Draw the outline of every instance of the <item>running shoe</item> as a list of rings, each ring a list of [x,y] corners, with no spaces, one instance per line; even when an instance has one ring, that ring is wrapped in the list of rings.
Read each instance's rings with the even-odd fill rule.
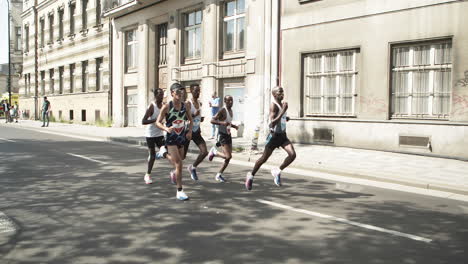
[[[181,191],[177,191],[176,197],[177,199],[182,201],[186,200],[190,199],[189,198],[186,193],[182,190]]]
[[[148,184],[152,184],[153,182],[151,178],[150,174],[145,174],[144,179],[145,183]]]
[[[277,186],[281,186],[282,185],[281,182],[281,170],[278,168],[273,168],[271,171],[271,173],[274,178],[274,182]]]
[[[253,182],[253,176],[251,172],[248,172],[246,176],[245,185],[246,188],[249,192],[252,188]]]
[[[211,162],[217,153],[217,151],[216,147],[212,147],[210,150],[210,151],[208,155],[209,162],[210,160]]]
[[[167,150],[165,146],[162,146],[156,154],[155,157],[156,159],[160,159],[164,158],[164,156],[167,152]]]
[[[170,180],[172,184],[176,184],[177,180],[176,182],[176,177],[175,170],[171,170],[170,173]]]
[[[196,168],[192,166],[194,165],[189,165],[187,168],[187,169],[189,172],[191,176],[192,180],[196,181],[198,180],[197,171],[196,173]]]
[[[221,182],[226,182],[226,181],[223,177],[221,173],[217,173],[215,177],[215,180]]]

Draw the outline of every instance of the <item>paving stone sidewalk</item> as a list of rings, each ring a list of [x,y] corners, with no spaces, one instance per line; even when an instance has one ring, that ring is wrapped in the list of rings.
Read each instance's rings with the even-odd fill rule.
[[[395,183],[428,189],[445,191],[468,195],[468,162],[458,160],[397,153],[318,145],[294,144],[298,156],[291,167],[305,170],[331,173],[343,176],[355,177],[379,181]],[[1,126],[8,126],[82,136],[99,140],[120,142],[141,145],[145,145],[144,128],[100,127],[85,125],[58,123],[50,123],[49,127],[44,128],[40,127],[42,123],[38,121],[23,120],[19,123],[7,124],[2,123]],[[259,151],[250,152],[250,141],[242,138],[233,138],[233,148],[237,150],[233,155],[233,159],[237,160],[254,162],[260,157],[263,146],[260,141]],[[286,152],[277,149],[268,162],[271,165],[279,165],[286,156]],[[208,148],[216,143],[212,140],[207,140]],[[191,151],[197,151],[196,147],[191,143]]]

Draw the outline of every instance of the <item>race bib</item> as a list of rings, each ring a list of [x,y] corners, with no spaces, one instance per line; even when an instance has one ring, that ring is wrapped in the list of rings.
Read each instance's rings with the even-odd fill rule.
[[[180,135],[185,129],[185,124],[184,120],[176,120],[172,122],[173,124],[173,131],[178,135]]]
[[[193,120],[193,131],[195,132],[199,130],[201,121],[201,117],[195,117]]]

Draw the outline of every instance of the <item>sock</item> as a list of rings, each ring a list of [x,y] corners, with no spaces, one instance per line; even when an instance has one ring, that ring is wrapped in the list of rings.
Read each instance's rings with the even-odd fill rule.
[[[179,192],[182,191],[183,188],[177,188],[177,189]]]

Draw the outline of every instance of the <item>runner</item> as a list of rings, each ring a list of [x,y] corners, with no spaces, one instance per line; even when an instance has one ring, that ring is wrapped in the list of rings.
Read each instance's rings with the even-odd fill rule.
[[[288,107],[287,102],[283,102],[284,96],[284,91],[282,87],[275,87],[272,92],[274,99],[270,106],[270,132],[267,138],[267,144],[265,145],[265,149],[262,156],[257,160],[252,171],[247,173],[245,184],[246,190],[251,190],[253,183],[253,177],[262,165],[268,160],[275,148],[281,147],[286,151],[288,155],[279,168],[273,168],[271,171],[274,181],[277,186],[281,186],[281,171],[294,161],[296,157],[296,153],[293,146],[287,137],[286,132],[286,123],[289,119],[286,114]]]
[[[165,145],[164,134],[162,130],[156,126],[157,118],[163,105],[164,91],[160,88],[158,88],[153,91],[154,95],[154,100],[147,109],[142,121],[142,125],[146,125],[145,134],[147,144],[149,153],[147,171],[144,177],[145,184],[149,184],[153,183],[151,177],[151,173],[154,163],[155,159],[159,159],[163,157],[170,159],[170,155],[168,155]],[[154,147],[156,146],[159,148],[159,152],[157,154]]]
[[[196,159],[192,164],[187,167],[192,179],[196,181],[198,180],[197,172],[196,171],[197,167],[203,160],[208,154],[206,143],[201,134],[200,123],[204,121],[204,118],[201,114],[201,109],[202,105],[199,101],[200,91],[200,86],[197,84],[190,84],[190,91],[192,95],[192,99],[190,103],[191,109],[190,113],[191,113],[193,120],[192,140],[198,147],[200,151]],[[190,144],[190,140],[187,140],[185,146],[184,159],[186,155]]]
[[[224,151],[221,153],[217,151],[216,147],[212,147],[209,153],[209,161],[212,161],[215,156],[222,158],[225,160],[221,168],[215,177],[215,180],[221,182],[225,182],[223,175],[224,170],[228,165],[232,156],[232,139],[230,129],[233,128],[238,129],[238,126],[231,124],[233,117],[232,107],[233,103],[233,97],[227,94],[224,98],[225,107],[222,108],[212,119],[211,123],[214,124],[219,125],[218,135],[218,139]]]
[[[173,99],[167,104],[164,105],[160,111],[156,124],[161,129],[167,132],[166,137],[166,145],[171,158],[170,162],[174,165],[175,171],[170,174],[171,181],[177,183],[177,189],[176,198],[180,200],[188,200],[189,198],[183,190],[182,183],[182,163],[184,152],[185,140],[191,140],[193,123],[191,115],[187,113],[186,109],[190,109],[190,105],[181,100],[184,87],[178,83],[173,83],[170,88],[171,94]],[[190,122],[187,129],[185,126],[186,121]],[[167,121],[164,126],[163,120]]]

